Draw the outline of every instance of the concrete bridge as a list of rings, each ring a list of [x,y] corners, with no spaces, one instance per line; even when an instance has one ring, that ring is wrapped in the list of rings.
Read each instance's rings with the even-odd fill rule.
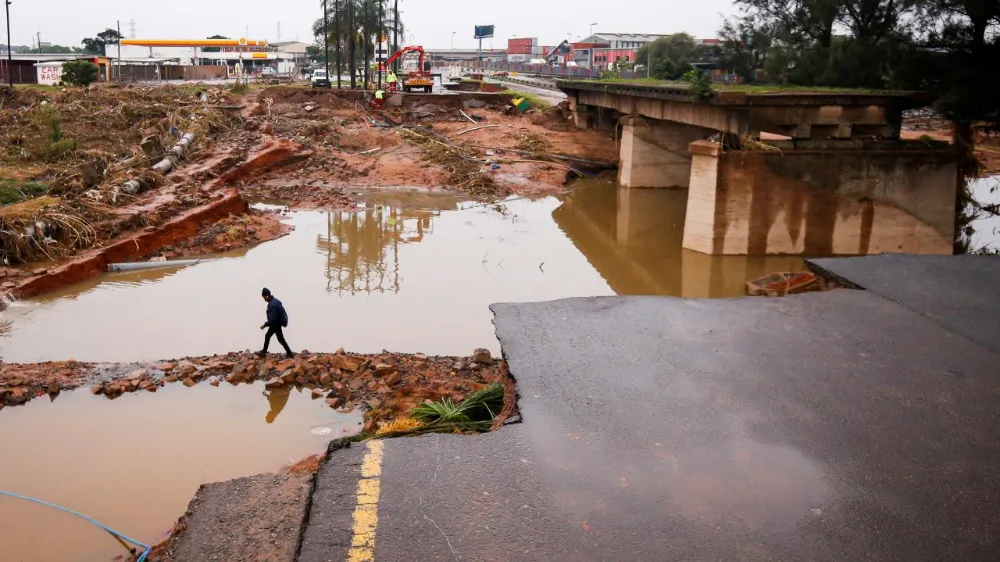
[[[571,81],[559,81],[558,86],[572,100],[577,127],[621,128],[619,184],[631,188],[682,188],[689,189],[682,247],[707,254],[748,255],[798,254],[815,255],[852,255],[889,252],[951,253],[955,227],[955,206],[958,178],[955,153],[947,142],[899,140],[902,110],[927,104],[928,99],[916,94],[879,93],[718,91],[696,103],[685,85],[668,86]]]

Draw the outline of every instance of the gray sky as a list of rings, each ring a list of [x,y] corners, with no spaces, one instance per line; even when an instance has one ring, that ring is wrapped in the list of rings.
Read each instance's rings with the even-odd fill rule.
[[[722,15],[736,12],[730,0],[671,1],[669,9],[663,0],[623,0],[621,4],[596,0],[521,2],[463,2],[439,0],[400,0],[401,16],[418,43],[428,48],[450,48],[454,30],[456,48],[474,47],[473,30],[475,24],[496,24],[495,47],[503,48],[508,37],[537,37],[542,45],[555,45],[572,33],[574,40],[589,35],[590,23],[597,22],[594,32],[672,33],[686,31],[699,38],[715,37]],[[85,3],[66,0],[12,0],[11,11],[13,45],[29,45],[33,34],[40,30],[43,42],[76,45],[85,37],[91,37],[120,20],[123,35],[130,37],[129,20],[135,20],[137,38],[197,39],[217,34],[233,37],[242,37],[248,25],[251,39],[277,40],[277,23],[281,21],[281,39],[311,42],[310,24],[321,15],[320,0],[89,0]],[[0,26],[1,43],[6,42],[6,30]]]

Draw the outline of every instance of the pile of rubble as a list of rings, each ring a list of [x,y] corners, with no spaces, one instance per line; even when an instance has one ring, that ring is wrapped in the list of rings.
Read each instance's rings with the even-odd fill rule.
[[[372,430],[379,423],[405,415],[420,403],[445,398],[459,403],[471,393],[497,382],[508,384],[505,363],[492,357],[488,351],[479,349],[471,357],[430,357],[426,355],[389,353],[362,355],[345,353],[341,350],[332,354],[313,354],[306,351],[293,359],[261,358],[248,352],[146,364],[92,364],[71,362],[24,365],[0,364],[0,405],[20,405],[36,397],[49,395],[53,399],[62,391],[92,382],[91,392],[113,399],[127,393],[144,391],[153,392],[167,384],[176,383],[191,386],[204,382],[214,386],[224,383],[235,385],[261,382],[270,389],[292,386],[310,390],[314,399],[322,399],[333,408],[363,408],[366,412],[366,430]]]

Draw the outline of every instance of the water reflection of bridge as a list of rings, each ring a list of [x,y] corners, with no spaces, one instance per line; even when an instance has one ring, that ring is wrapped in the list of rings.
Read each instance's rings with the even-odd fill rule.
[[[461,198],[421,197],[417,194],[394,194],[374,197],[362,210],[344,212],[330,212],[327,216],[327,235],[317,236],[317,249],[327,255],[326,273],[328,291],[346,294],[399,292],[402,281],[399,258],[400,245],[420,243],[426,235],[433,233],[433,220],[444,210],[456,209]]]
[[[778,271],[801,269],[804,265],[800,257],[711,256],[682,248],[687,198],[687,190],[622,188],[609,183],[579,184],[553,213],[554,220],[617,294],[660,295],[690,297],[726,297],[742,295],[747,280]]]

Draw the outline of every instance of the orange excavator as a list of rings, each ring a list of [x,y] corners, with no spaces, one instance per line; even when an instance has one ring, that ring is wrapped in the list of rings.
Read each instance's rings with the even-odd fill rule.
[[[429,94],[433,88],[433,78],[430,72],[431,66],[430,61],[425,61],[425,52],[422,46],[406,46],[398,51],[385,61],[382,70],[388,69],[393,62],[405,54],[413,52],[419,53],[418,70],[408,72],[402,81],[404,92],[410,92],[415,90],[422,89]]]

